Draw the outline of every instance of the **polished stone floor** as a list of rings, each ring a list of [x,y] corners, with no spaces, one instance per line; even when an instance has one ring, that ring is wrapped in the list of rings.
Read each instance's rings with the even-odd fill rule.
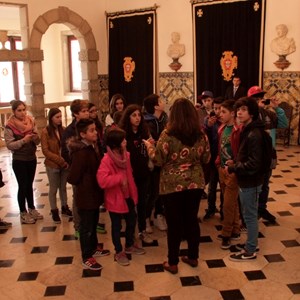
[[[218,214],[207,221],[200,223],[201,231],[200,260],[199,266],[194,269],[180,262],[178,274],[173,275],[163,270],[162,263],[167,257],[166,234],[154,228],[152,245],[145,247],[147,254],[140,256],[132,256],[130,266],[123,267],[113,261],[113,255],[96,259],[105,267],[100,271],[83,270],[81,263],[79,242],[74,239],[72,221],[64,217],[61,224],[54,224],[49,213],[47,177],[45,171],[41,149],[38,150],[38,167],[34,183],[36,206],[44,216],[44,220],[37,221],[34,225],[20,225],[16,196],[17,192],[16,182],[11,166],[10,153],[4,148],[0,148],[0,164],[6,184],[0,191],[0,217],[14,224],[11,229],[0,230],[0,299],[94,299],[183,300],[216,299],[235,300],[241,299],[254,300],[269,299],[273,300],[300,299],[300,147],[283,148],[278,146],[279,164],[273,173],[271,187],[269,209],[277,218],[276,225],[259,220],[259,250],[257,260],[249,262],[233,262],[228,259],[231,250],[222,250],[216,236],[220,233],[220,220]],[[113,252],[113,247],[109,233],[98,236],[100,242]],[[109,231],[110,223],[108,213],[102,213],[100,219]],[[206,200],[202,200],[199,214],[202,218],[207,205]],[[187,246],[185,241],[181,243],[181,255],[185,253]],[[71,205],[71,188],[68,186],[69,201]],[[246,239],[244,234],[242,240]]]

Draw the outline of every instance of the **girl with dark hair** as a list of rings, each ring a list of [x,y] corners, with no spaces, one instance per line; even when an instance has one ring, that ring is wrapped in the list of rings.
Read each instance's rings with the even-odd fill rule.
[[[122,111],[124,110],[126,106],[126,102],[124,96],[121,94],[114,94],[111,99],[110,104],[109,113],[106,117],[105,122],[105,126],[109,126],[113,124],[114,124],[113,116],[116,111]]]
[[[61,138],[64,131],[64,127],[62,125],[62,115],[60,109],[56,108],[50,108],[48,115],[48,123],[47,127],[42,130],[41,139],[41,143],[42,151],[45,157],[45,162],[46,170],[49,182],[49,201],[51,210],[52,218],[55,223],[61,223],[57,206],[56,195],[58,189],[61,203],[61,211],[62,215],[68,216],[72,216],[72,213],[68,206],[67,201],[67,193],[66,188],[68,172],[69,165],[68,164],[61,155]]]
[[[145,253],[144,249],[138,247],[134,242],[134,235],[136,223],[136,215],[135,208],[138,199],[137,194],[137,189],[133,178],[129,152],[126,151],[126,132],[117,128],[111,128],[107,133],[106,139],[107,153],[102,160],[97,173],[97,178],[99,185],[105,190],[105,205],[110,214],[112,239],[116,253],[114,258],[119,264],[125,266],[130,264],[126,254],[143,254]],[[123,217],[126,223],[125,238],[126,236],[125,247],[125,252],[123,250],[120,238],[121,228],[121,221]]]
[[[95,123],[98,137],[97,142],[97,147],[98,147],[97,151],[99,151],[100,156],[103,156],[104,152],[103,134],[104,134],[103,130],[103,126],[98,116],[98,110],[95,105],[94,103],[89,102],[88,106],[89,112],[89,116]]]
[[[192,267],[197,267],[199,251],[200,231],[197,215],[200,201],[205,185],[204,174],[202,165],[208,163],[210,158],[210,150],[208,140],[204,133],[200,129],[197,112],[192,103],[188,99],[178,98],[174,103],[170,112],[170,117],[166,128],[161,134],[156,146],[151,141],[143,140],[147,147],[148,153],[154,164],[161,167],[160,180],[160,194],[163,199],[165,209],[165,213],[168,229],[167,233],[168,245],[168,262],[163,263],[164,269],[173,274],[178,272],[178,258],[181,239],[183,234],[186,238],[188,243],[188,251],[187,256],[182,256],[182,261],[188,264]]]
[[[19,186],[18,195],[18,201],[20,212],[20,219],[22,224],[34,224],[37,219],[43,219],[43,217],[35,208],[34,203],[33,190],[32,186],[35,174],[37,161],[36,156],[36,146],[40,141],[34,119],[31,116],[27,115],[26,107],[25,103],[19,100],[12,100],[11,105],[13,114],[8,120],[4,132],[4,136],[7,148],[12,151],[12,166]],[[26,201],[27,202],[28,212],[26,208]]]
[[[133,175],[138,191],[138,203],[137,207],[139,236],[142,241],[149,244],[153,242],[152,238],[146,233],[146,212],[148,197],[150,178],[150,170],[148,166],[149,160],[148,154],[143,139],[150,139],[150,134],[139,105],[133,104],[127,107],[124,112],[119,124],[120,128],[126,132],[127,148],[130,154],[130,158],[133,169]]]

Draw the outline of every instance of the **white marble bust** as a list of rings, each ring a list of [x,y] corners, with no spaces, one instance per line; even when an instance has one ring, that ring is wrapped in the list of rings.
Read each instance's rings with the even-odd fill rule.
[[[180,34],[177,32],[173,32],[171,35],[172,44],[170,44],[167,51],[167,55],[173,59],[173,60],[183,56],[185,53],[185,45],[179,43],[180,38]]]
[[[286,25],[284,24],[280,24],[276,26],[277,37],[271,41],[271,51],[280,56],[286,56],[296,51],[296,49],[295,42],[293,38],[289,38],[287,37],[288,29]]]

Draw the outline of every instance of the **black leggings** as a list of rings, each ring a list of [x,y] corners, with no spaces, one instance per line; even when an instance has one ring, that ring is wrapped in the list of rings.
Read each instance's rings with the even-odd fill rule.
[[[165,215],[168,228],[167,234],[168,252],[168,263],[171,265],[177,265],[179,261],[179,252],[182,235],[186,237],[188,245],[188,258],[193,259],[198,259],[199,255],[200,229],[199,223],[197,217],[200,201],[203,191],[202,189],[194,189],[190,190],[186,190],[169,194],[163,195],[162,196],[165,208]]]
[[[31,209],[35,209],[33,195],[33,187],[32,187],[36,169],[37,161],[36,159],[35,159],[31,161],[27,161],[13,160],[12,165],[13,170],[15,174],[18,184],[19,188],[18,193],[18,201],[20,212],[26,212],[26,200],[27,202],[27,206]]]

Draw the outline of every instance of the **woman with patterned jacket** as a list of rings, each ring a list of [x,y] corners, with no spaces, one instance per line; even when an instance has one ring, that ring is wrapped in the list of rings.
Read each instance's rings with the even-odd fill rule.
[[[188,245],[188,255],[182,257],[182,261],[193,267],[198,267],[198,258],[200,235],[200,230],[197,215],[200,201],[205,185],[204,175],[202,165],[208,163],[210,159],[210,151],[208,139],[199,127],[197,111],[193,105],[189,100],[182,98],[178,98],[174,103],[171,109],[169,121],[166,128],[162,133],[155,148],[151,141],[143,140],[147,147],[148,153],[154,164],[161,167],[160,180],[160,194],[163,198],[168,229],[167,235],[168,241],[168,262],[163,262],[164,269],[173,274],[178,273],[179,250],[182,234],[182,228],[187,239]]]

